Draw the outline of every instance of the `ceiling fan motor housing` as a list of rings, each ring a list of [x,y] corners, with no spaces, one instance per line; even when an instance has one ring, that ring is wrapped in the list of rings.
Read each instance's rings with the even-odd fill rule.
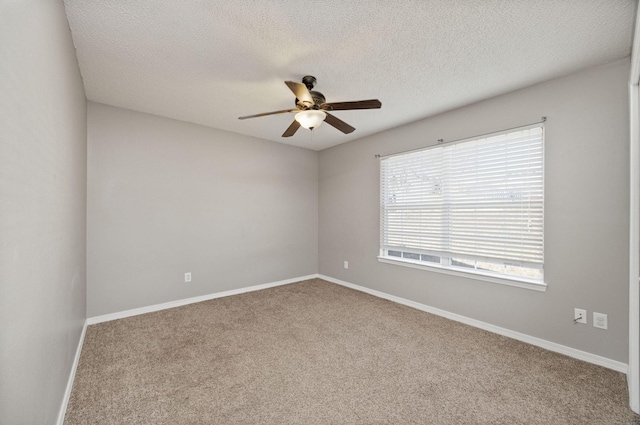
[[[301,107],[304,109],[320,109],[321,105],[326,104],[326,99],[322,93],[316,91],[312,91],[316,84],[318,80],[313,76],[307,75],[302,78],[302,82],[308,90],[313,100],[313,104],[307,101],[302,101],[296,97],[295,102],[296,106]]]
[[[324,95],[317,91],[309,91],[310,94],[314,102],[313,104],[309,104],[309,102],[302,101],[297,98],[295,100],[295,104],[306,108],[307,109],[320,109],[321,106],[326,103],[326,99]]]

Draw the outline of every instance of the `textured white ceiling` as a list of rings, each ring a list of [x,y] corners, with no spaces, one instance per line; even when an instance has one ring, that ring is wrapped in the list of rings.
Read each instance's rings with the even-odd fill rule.
[[[579,70],[625,57],[630,54],[635,8],[635,0],[393,0],[366,1],[326,0],[314,2],[295,0],[199,0],[65,0],[69,20],[88,100],[318,150]],[[348,136],[325,124],[312,132],[301,129],[291,138],[280,137],[293,119],[292,113],[239,121],[237,117],[293,107],[295,99],[283,80],[299,81],[308,74],[318,77],[317,89],[331,102],[379,98],[383,109],[333,112],[336,116],[357,128]]]

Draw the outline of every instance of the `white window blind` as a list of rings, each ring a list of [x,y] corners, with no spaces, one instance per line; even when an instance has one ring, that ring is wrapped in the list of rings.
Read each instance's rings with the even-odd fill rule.
[[[543,264],[544,128],[540,125],[488,136],[386,157],[381,160],[381,255],[448,266],[459,266],[500,272],[504,270],[488,266],[492,264],[539,270],[537,274],[522,276],[540,279]]]

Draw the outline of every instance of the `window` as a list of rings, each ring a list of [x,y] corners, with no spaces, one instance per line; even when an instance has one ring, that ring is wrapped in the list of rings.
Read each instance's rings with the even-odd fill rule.
[[[539,124],[505,132],[385,157],[381,161],[381,261],[391,261],[397,264],[418,265],[494,278],[505,278],[533,284],[543,284],[543,273],[544,127]]]

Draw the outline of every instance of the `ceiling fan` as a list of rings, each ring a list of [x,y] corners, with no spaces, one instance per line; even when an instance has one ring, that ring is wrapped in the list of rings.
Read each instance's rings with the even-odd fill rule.
[[[304,76],[301,83],[297,83],[292,81],[285,81],[285,83],[296,96],[295,103],[295,108],[263,113],[252,115],[239,117],[240,120],[270,115],[292,112],[296,112],[295,118],[292,123],[282,135],[282,137],[292,137],[301,126],[308,129],[316,128],[324,121],[345,134],[353,132],[356,129],[328,112],[342,110],[373,109],[381,108],[381,102],[376,99],[357,101],[339,102],[327,103],[323,94],[312,90],[317,82],[316,78],[312,76]]]

